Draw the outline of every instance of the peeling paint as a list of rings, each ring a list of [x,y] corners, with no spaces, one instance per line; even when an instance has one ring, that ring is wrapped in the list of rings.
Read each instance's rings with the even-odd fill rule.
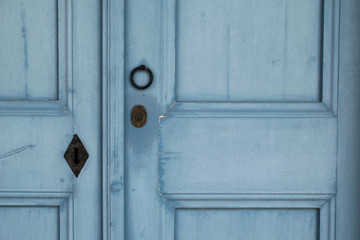
[[[164,112],[164,113],[159,116],[159,123],[160,125],[160,120],[164,118],[166,118],[166,113],[175,106],[176,102],[175,100],[169,107],[170,108],[167,108]]]

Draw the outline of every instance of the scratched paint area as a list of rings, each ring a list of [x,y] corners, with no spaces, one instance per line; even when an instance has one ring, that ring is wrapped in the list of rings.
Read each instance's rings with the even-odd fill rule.
[[[57,0],[37,0],[33,1],[19,0],[5,0],[0,2],[0,95],[0,99],[28,99],[32,100],[39,99],[57,99],[57,60],[58,56],[57,51],[58,42],[57,11]]]
[[[69,143],[72,138],[71,118],[56,118],[20,117],[2,117],[0,120],[1,129],[0,148],[0,189],[3,191],[14,189],[20,190],[31,189],[39,191],[48,191],[52,189],[56,189],[68,191],[72,188],[70,178],[72,177],[72,173],[63,156]]]
[[[17,148],[5,153],[0,155],[0,159],[6,158],[11,156],[14,155],[18,154],[28,149],[30,149],[36,146],[34,145],[27,145],[25,146],[24,146]]]

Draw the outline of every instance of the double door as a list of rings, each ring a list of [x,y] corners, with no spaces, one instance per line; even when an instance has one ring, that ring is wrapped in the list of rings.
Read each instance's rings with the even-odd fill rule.
[[[123,239],[132,240],[233,239],[354,240],[359,238],[359,209],[360,191],[356,188],[359,180],[358,147],[360,134],[358,121],[359,87],[359,16],[356,11],[360,6],[356,0],[272,0],[212,1],[172,0],[163,1],[127,0],[37,0],[30,3],[23,0],[0,0],[0,239]],[[71,146],[67,161],[63,156],[75,134],[83,144]],[[153,80],[147,89],[135,88],[130,80],[132,70],[140,67],[132,77],[140,87],[146,85],[152,76]],[[146,111],[146,115],[131,115],[137,108]],[[89,156],[84,163],[84,148]]]

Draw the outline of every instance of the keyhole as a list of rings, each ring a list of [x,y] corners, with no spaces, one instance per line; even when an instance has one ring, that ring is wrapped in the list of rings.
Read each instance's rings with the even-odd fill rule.
[[[146,124],[147,116],[146,110],[144,106],[140,105],[136,105],[132,108],[131,115],[131,122],[134,127],[139,128],[143,127]]]
[[[134,120],[138,122],[141,122],[143,119],[143,117],[141,113],[137,113],[139,114],[135,114],[135,119]]]
[[[75,148],[74,151],[74,162],[77,166],[80,162],[80,161],[78,157],[78,148]]]

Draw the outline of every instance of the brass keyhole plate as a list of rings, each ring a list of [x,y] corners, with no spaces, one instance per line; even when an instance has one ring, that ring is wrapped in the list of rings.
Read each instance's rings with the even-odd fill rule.
[[[145,107],[142,105],[136,105],[132,108],[131,115],[131,122],[134,127],[139,128],[143,127],[146,123],[147,119],[147,113]]]

